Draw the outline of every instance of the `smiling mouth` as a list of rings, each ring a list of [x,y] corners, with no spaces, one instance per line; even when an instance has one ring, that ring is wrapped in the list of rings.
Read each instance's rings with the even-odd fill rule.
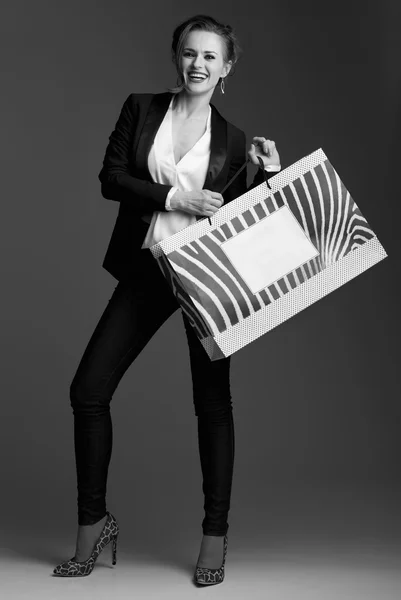
[[[189,73],[188,74],[188,78],[192,81],[199,82],[203,81],[207,79],[207,76],[203,74]]]

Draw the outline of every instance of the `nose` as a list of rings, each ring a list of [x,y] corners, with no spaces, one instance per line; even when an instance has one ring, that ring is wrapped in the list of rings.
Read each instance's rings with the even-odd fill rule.
[[[197,54],[194,59],[193,63],[193,67],[199,69],[203,66],[203,58],[201,54]]]

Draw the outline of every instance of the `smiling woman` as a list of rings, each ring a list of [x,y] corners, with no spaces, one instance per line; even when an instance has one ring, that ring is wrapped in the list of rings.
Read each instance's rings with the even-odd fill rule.
[[[199,15],[178,26],[174,32],[172,46],[172,58],[178,73],[177,87],[168,89],[173,93],[180,93],[188,82],[189,73],[192,65],[194,72],[203,71],[192,62],[199,54],[203,44],[203,56],[205,63],[210,67],[217,61],[217,65],[211,68],[211,72],[218,75],[215,85],[220,83],[222,93],[224,93],[224,81],[231,69],[238,60],[241,51],[235,34],[231,26],[220,24],[209,16]],[[193,33],[198,34],[194,42]],[[204,70],[204,75],[208,78],[208,73]]]
[[[107,544],[112,543],[114,565],[119,527],[115,518],[106,508],[106,485],[112,446],[111,399],[123,375],[159,328],[180,306],[149,250],[152,245],[191,224],[198,217],[212,216],[221,206],[248,191],[245,169],[230,186],[226,185],[243,164],[246,153],[246,134],[222,116],[210,101],[216,88],[224,89],[224,82],[238,58],[239,48],[232,28],[204,15],[197,15],[179,25],[173,33],[172,55],[178,74],[177,87],[158,94],[131,92],[124,103],[108,143],[99,177],[103,198],[120,202],[119,212],[103,265],[119,282],[86,348],[70,387],[70,399],[74,415],[74,431],[78,492],[78,532],[75,556],[54,569],[54,574],[69,577],[89,575],[99,554]],[[182,313],[189,349],[195,413],[198,420],[199,451],[202,472],[205,516],[202,523],[203,537],[195,574],[195,582],[207,585],[223,581],[234,458],[234,429],[230,385],[230,357],[211,362],[187,317]],[[279,157],[273,141],[255,136],[247,155],[255,165],[260,157],[267,171],[280,171]],[[259,169],[250,188],[265,180],[263,173]]]
[[[186,41],[187,46],[183,49],[182,56],[180,60],[180,70],[182,78],[187,85],[191,83],[205,83],[205,87],[213,88],[227,76],[232,66],[231,62],[225,60],[225,45],[221,37],[216,34],[211,32],[195,30],[188,34]]]

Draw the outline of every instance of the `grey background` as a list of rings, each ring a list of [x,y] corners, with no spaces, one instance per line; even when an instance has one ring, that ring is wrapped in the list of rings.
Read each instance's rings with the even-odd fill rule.
[[[180,21],[200,11],[235,26],[244,54],[222,97],[216,93],[213,101],[226,118],[246,131],[248,138],[261,134],[276,141],[283,167],[322,147],[390,257],[232,356],[232,386],[236,435],[236,456],[230,524],[255,536],[262,526],[256,515],[274,514],[274,506],[284,506],[289,491],[318,485],[323,489],[356,489],[365,485],[395,488],[400,482],[399,340],[397,208],[400,190],[387,179],[399,167],[400,81],[395,3],[264,2],[255,4],[221,1],[159,3],[118,1],[19,1],[1,4],[2,78],[2,315],[1,503],[1,525],[75,534],[76,500],[72,410],[69,405],[69,386],[83,351],[117,283],[101,266],[119,206],[101,197],[98,175],[108,139],[125,98],[132,92],[160,92],[175,84],[176,76],[170,57],[171,33]],[[199,533],[203,510],[195,415],[193,409],[188,355],[181,317],[177,312],[159,331],[123,378],[113,398],[114,449],[110,468],[108,506],[130,529],[179,536],[188,529]]]

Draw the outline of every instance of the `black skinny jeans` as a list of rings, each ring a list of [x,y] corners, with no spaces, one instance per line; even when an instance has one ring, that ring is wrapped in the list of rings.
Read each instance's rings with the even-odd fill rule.
[[[119,281],[88,343],[70,387],[70,399],[74,417],[74,435],[78,498],[78,525],[91,525],[106,515],[106,491],[108,470],[112,449],[112,424],[110,410],[110,402],[117,386],[126,371],[153,335],[179,306],[177,301],[155,261],[152,256],[145,274],[136,277],[131,281]],[[193,399],[198,428],[198,442],[202,473],[205,517],[202,522],[203,535],[223,535],[227,533],[234,460],[234,428],[229,377],[230,357],[211,362],[186,317],[182,312],[188,342],[193,388]]]

